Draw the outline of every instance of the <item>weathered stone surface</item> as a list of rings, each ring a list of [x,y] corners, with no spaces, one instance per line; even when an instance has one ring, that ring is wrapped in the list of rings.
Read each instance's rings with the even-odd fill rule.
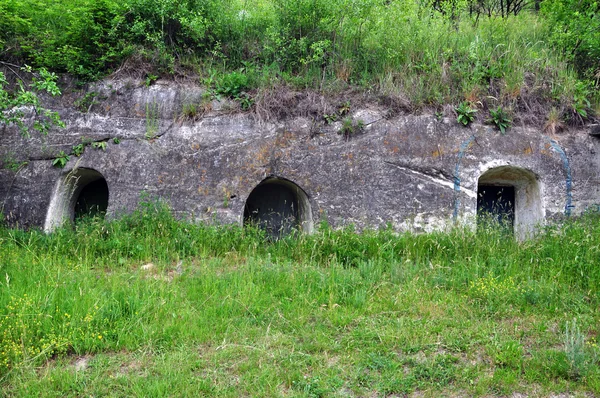
[[[0,168],[0,207],[9,223],[25,226],[45,226],[49,206],[59,181],[73,168],[89,168],[103,174],[109,189],[108,214],[112,216],[135,209],[142,193],[166,199],[178,216],[209,222],[242,223],[246,199],[262,181],[271,176],[291,181],[307,195],[311,221],[326,220],[335,226],[354,224],[358,227],[391,225],[398,229],[430,230],[444,227],[454,219],[469,220],[476,212],[478,179],[485,172],[498,166],[525,170],[533,175],[539,188],[539,204],[541,217],[554,218],[570,212],[575,213],[600,203],[600,140],[582,132],[573,132],[550,138],[537,129],[513,127],[504,136],[490,127],[478,125],[464,128],[451,119],[438,120],[432,116],[401,116],[385,119],[386,109],[356,109],[351,116],[364,122],[364,130],[348,137],[338,134],[339,124],[326,125],[306,118],[260,123],[247,113],[229,113],[226,104],[212,103],[196,121],[181,120],[182,104],[201,101],[202,89],[163,84],[147,87],[125,82],[108,82],[95,88],[105,98],[85,113],[55,103],[67,125],[66,129],[52,131],[48,136],[25,139],[14,129],[2,126],[0,137],[0,157],[29,162],[17,171]],[[52,160],[60,150],[68,152],[83,139],[106,142],[106,151],[88,146],[80,158],[73,156],[64,169],[53,168]]]

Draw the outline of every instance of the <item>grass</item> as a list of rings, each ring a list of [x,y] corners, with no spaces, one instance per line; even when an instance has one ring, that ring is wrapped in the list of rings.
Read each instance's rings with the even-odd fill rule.
[[[590,214],[546,229],[538,238],[520,244],[492,228],[476,233],[461,229],[425,235],[397,234],[389,230],[371,231],[333,230],[323,224],[315,235],[285,238],[268,244],[260,231],[228,226],[203,226],[174,220],[164,206],[146,202],[137,213],[109,222],[94,220],[50,234],[0,227],[0,385],[5,396],[303,396],[381,396],[411,394],[469,396],[509,395],[515,392],[535,395],[600,393],[599,351],[597,346],[600,218]]]
[[[597,78],[574,72],[576,63],[568,58],[569,48],[561,48],[554,40],[556,33],[572,35],[551,20],[548,13],[525,9],[518,15],[505,18],[469,15],[472,2],[452,3],[452,13],[435,12],[430,2],[411,0],[399,2],[328,0],[280,0],[190,1],[182,4],[158,3],[147,0],[105,1],[73,0],[51,3],[44,7],[32,0],[0,1],[0,8],[7,16],[0,30],[0,58],[69,73],[84,80],[95,80],[114,72],[113,77],[137,77],[149,85],[158,77],[189,78],[202,82],[217,93],[240,100],[272,87],[315,90],[334,95],[352,88],[368,93],[407,100],[413,109],[438,109],[445,105],[469,101],[485,112],[501,106],[526,124],[541,125],[552,108],[557,108],[564,123],[574,125],[592,121],[599,102]],[[591,51],[588,63],[595,65]]]

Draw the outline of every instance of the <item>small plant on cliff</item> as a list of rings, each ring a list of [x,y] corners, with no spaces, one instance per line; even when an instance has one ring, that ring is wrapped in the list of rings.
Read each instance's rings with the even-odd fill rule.
[[[342,126],[338,132],[338,134],[343,135],[347,140],[353,135],[360,133],[365,127],[364,121],[360,120],[355,121],[351,118],[346,118],[342,120]]]
[[[230,98],[239,98],[240,96],[249,86],[248,77],[243,71],[233,71],[233,72],[224,74],[215,80],[215,92]]]
[[[235,100],[239,102],[242,110],[247,110],[251,108],[254,103],[254,99],[247,93],[243,92],[239,94],[241,95],[235,96]]]
[[[57,96],[61,94],[60,90],[56,84],[57,76],[43,68],[36,72],[30,67],[26,66],[20,69],[22,72],[32,75],[31,82],[26,89],[19,73],[12,71],[17,77],[17,83],[14,90],[10,89],[9,84],[3,72],[0,72],[0,126],[13,124],[18,127],[23,136],[29,136],[29,128],[25,121],[26,119],[26,109],[32,111],[35,116],[35,120],[33,124],[33,129],[45,135],[49,130],[53,126],[64,128],[65,124],[61,120],[59,114],[42,106],[38,96],[39,93],[47,93],[53,96]],[[0,64],[4,64],[10,67],[14,67],[15,65],[4,63],[0,61]]]
[[[182,107],[181,118],[182,119],[195,120],[197,117],[199,113],[198,107],[193,103],[184,103]]]
[[[81,98],[74,101],[74,105],[80,112],[84,113],[88,113],[94,105],[99,103],[95,100],[98,96],[97,92],[92,91],[86,94]]]
[[[67,155],[64,151],[60,151],[56,158],[52,161],[52,165],[59,168],[64,168],[70,159],[69,155]]]
[[[335,113],[331,114],[323,114],[323,118],[326,124],[330,124],[333,123],[338,120],[338,115]]]
[[[512,121],[502,107],[499,107],[495,110],[490,110],[490,117],[489,122],[497,127],[503,135],[505,133],[506,129],[510,127]]]
[[[71,153],[75,156],[78,157],[82,155],[84,153],[86,144],[81,143],[77,145],[73,145]]]
[[[158,115],[158,104],[155,102],[146,105],[146,130],[145,137],[150,140],[155,138],[159,130]]]
[[[341,116],[343,116],[349,113],[351,106],[350,101],[346,101],[340,105],[338,109],[338,114]]]
[[[158,76],[157,76],[153,74],[149,74],[146,76],[145,83],[146,87],[150,87],[157,79],[158,81]]]
[[[455,110],[457,114],[457,122],[465,126],[467,126],[474,121],[477,110],[471,107],[471,103],[467,101],[463,101],[459,106],[455,107]]]
[[[19,161],[15,158],[14,154],[7,154],[2,162],[2,166],[3,168],[11,171],[16,172],[20,169],[28,164],[28,162],[26,161]]]
[[[100,150],[105,151],[107,147],[107,142],[103,141],[98,141],[100,142],[94,142],[91,144],[92,148]]]
[[[561,117],[561,112],[557,108],[553,107],[548,113],[546,117],[546,121],[544,125],[544,133],[553,135],[562,130],[565,126]]]

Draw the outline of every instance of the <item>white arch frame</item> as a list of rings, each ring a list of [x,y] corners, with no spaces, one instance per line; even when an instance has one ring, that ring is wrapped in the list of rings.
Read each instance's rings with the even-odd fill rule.
[[[84,187],[91,183],[101,179],[106,180],[104,176],[99,172],[93,169],[87,168],[74,168],[59,178],[55,186],[44,224],[44,231],[48,233],[63,225],[66,222],[74,222],[74,211],[77,200]],[[110,190],[109,192],[109,200],[110,198]]]
[[[542,225],[544,221],[544,207],[542,189],[542,185],[538,177],[534,172],[517,166],[509,165],[502,165],[488,168],[479,176],[477,183],[477,192],[480,185],[497,186],[512,186],[515,190],[514,219],[514,228],[515,236],[521,240],[526,239],[534,234],[538,226]]]

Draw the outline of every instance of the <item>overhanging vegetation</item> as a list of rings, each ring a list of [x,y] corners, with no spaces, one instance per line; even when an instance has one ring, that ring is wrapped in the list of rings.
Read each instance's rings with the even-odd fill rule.
[[[84,80],[93,80],[111,73],[145,78],[150,85],[159,76],[199,76],[204,83],[227,95],[248,100],[241,92],[283,84],[295,87],[335,91],[351,85],[373,92],[407,100],[412,108],[435,107],[468,101],[485,110],[503,108],[525,123],[564,122],[581,125],[598,112],[598,90],[600,55],[598,3],[555,0],[538,2],[475,0],[462,1],[298,0],[226,0],[159,2],[146,0],[104,1],[73,0],[60,2],[11,1],[1,0],[0,57],[75,75]]]

